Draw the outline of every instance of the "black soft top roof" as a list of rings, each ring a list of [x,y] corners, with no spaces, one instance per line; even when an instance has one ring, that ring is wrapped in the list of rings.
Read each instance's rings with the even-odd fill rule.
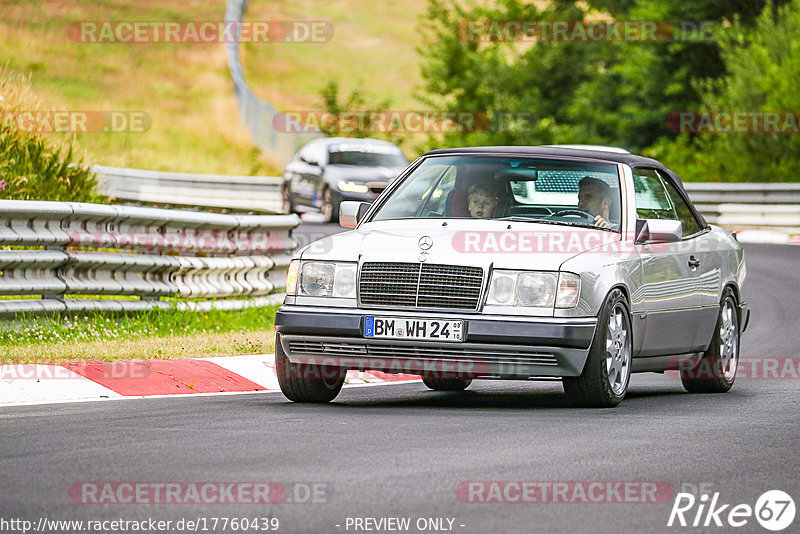
[[[614,151],[596,150],[589,148],[573,148],[554,146],[481,146],[431,150],[423,156],[434,155],[463,154],[514,154],[538,156],[573,157],[591,159],[626,164],[633,167],[643,166],[664,170],[675,182],[679,187],[683,188],[682,182],[678,176],[656,160],[633,154]]]
[[[641,156],[625,153],[599,150],[543,146],[485,146],[481,147],[469,147],[431,150],[424,156],[467,153],[472,154],[489,154],[508,153],[524,155],[545,156],[566,156],[608,161],[626,164],[633,166],[647,166],[661,169],[665,168],[662,164],[655,160]]]

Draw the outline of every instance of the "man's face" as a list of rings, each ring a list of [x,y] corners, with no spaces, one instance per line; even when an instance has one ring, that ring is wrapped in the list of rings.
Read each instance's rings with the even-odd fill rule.
[[[589,185],[580,187],[578,198],[579,201],[578,206],[579,209],[586,211],[596,216],[604,214],[604,207],[603,200],[598,190],[598,188],[593,185]]]
[[[497,202],[495,198],[479,190],[480,191],[475,191],[469,196],[468,203],[468,209],[471,217],[488,217],[493,214]]]

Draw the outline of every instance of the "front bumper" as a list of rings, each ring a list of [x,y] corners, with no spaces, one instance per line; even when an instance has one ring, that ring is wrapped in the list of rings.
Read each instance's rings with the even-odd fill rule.
[[[596,319],[534,318],[502,316],[496,317],[390,310],[362,310],[284,305],[278,310],[275,321],[282,350],[291,362],[335,366],[353,369],[440,376],[518,378],[577,376],[582,372],[596,327]],[[364,338],[364,317],[373,315],[412,318],[460,319],[464,321],[465,339],[462,343]]]

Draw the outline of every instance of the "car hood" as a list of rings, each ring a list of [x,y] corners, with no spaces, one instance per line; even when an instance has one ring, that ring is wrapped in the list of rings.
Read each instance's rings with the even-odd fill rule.
[[[328,165],[325,170],[326,177],[339,179],[343,179],[358,182],[368,182],[372,181],[389,182],[399,175],[405,167],[362,166],[350,165]]]
[[[306,260],[377,262],[401,262],[460,265],[526,270],[558,270],[563,262],[584,252],[621,239],[618,233],[596,229],[536,223],[467,219],[403,219],[366,223],[355,230],[327,237],[308,246],[301,250],[301,259]]]

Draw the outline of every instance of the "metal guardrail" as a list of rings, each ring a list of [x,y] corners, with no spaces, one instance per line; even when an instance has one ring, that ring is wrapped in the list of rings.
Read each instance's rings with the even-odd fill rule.
[[[109,167],[96,165],[91,168],[98,176],[98,192],[122,201],[167,205],[192,206],[273,213],[281,213],[281,177],[194,174]]]
[[[160,209],[76,203],[0,200],[0,296],[42,295],[40,300],[24,299],[0,300],[0,316],[12,316],[19,313],[48,313],[98,310],[133,311],[175,304],[158,300],[161,296],[206,300],[177,302],[179,307],[194,309],[233,309],[270,304],[281,300],[285,285],[285,272],[296,244],[290,233],[300,223],[296,215],[231,215]],[[141,300],[70,298],[68,297],[106,295],[137,297]]]
[[[274,106],[258,97],[249,86],[244,77],[240,60],[238,32],[240,31],[237,26],[237,38],[226,44],[226,51],[229,70],[232,79],[241,117],[249,131],[254,142],[259,148],[285,161],[290,160],[302,145],[323,135],[316,133],[300,134],[279,132],[273,125],[274,119],[278,112]],[[243,21],[249,0],[228,0],[226,6],[225,21],[239,22]]]
[[[91,169],[98,174],[99,192],[123,201],[279,213],[282,208],[280,194],[282,178],[227,175],[206,175],[96,166]],[[768,229],[790,234],[800,234],[800,183],[722,183],[684,182],[684,186],[695,204],[710,223],[733,229]]]
[[[793,204],[800,205],[800,183],[717,183],[695,182],[684,182],[685,188],[694,202],[701,204],[721,204],[726,203],[749,204]]]
[[[800,234],[800,183],[727,183],[683,182],[690,197],[709,223],[732,229],[749,229],[772,230],[789,235]]]

